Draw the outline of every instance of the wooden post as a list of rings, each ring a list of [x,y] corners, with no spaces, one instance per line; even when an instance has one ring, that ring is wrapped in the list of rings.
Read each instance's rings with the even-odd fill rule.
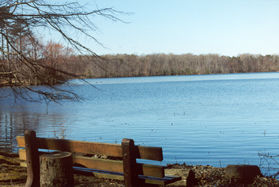
[[[191,169],[190,168],[186,181],[186,187],[193,187],[197,185],[197,180],[196,180],[194,171]]]
[[[134,141],[131,139],[123,139],[122,142],[122,146],[123,164],[124,178],[125,186],[128,187],[135,187],[139,186],[138,174],[137,169],[135,153],[134,148]]]
[[[73,173],[72,164],[72,153],[66,152],[60,152],[56,153],[46,154],[40,156],[40,175],[41,173],[40,182],[40,187],[54,187],[52,186],[59,187],[73,187],[74,185]]]
[[[39,158],[38,149],[36,139],[36,133],[35,131],[25,130],[24,134],[26,146],[25,145],[26,150],[26,154],[27,170],[27,180],[25,186],[26,187],[38,187],[40,184],[40,175]]]

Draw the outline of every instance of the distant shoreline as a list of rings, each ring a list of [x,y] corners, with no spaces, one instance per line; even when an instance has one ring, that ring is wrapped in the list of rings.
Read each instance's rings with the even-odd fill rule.
[[[154,54],[141,56],[121,54],[122,55],[104,55],[99,57],[93,56],[74,56],[66,57],[60,62],[54,63],[55,65],[50,71],[42,72],[41,73],[39,78],[31,72],[25,72],[29,75],[19,80],[11,75],[0,76],[0,87],[9,86],[20,86],[43,85],[55,85],[63,83],[69,80],[79,78],[83,79],[90,78],[108,78],[131,77],[167,76],[186,75],[198,75],[221,74],[244,73],[277,72],[279,72],[279,55],[257,55],[245,54],[234,57],[224,56],[220,56],[216,54],[201,55],[185,54],[181,55],[165,54]]]

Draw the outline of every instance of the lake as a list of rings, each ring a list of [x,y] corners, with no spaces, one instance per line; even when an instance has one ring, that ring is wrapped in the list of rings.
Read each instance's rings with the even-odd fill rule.
[[[153,77],[123,78],[87,79],[93,86],[78,80],[70,80],[70,86],[65,85],[61,87],[73,90],[85,99],[80,102],[72,102],[66,101],[59,104],[55,103],[31,103],[20,100],[15,101],[12,95],[7,98],[0,100],[0,149],[16,151],[15,136],[22,135],[25,129],[32,129],[36,131],[38,136],[113,143],[121,143],[122,138],[133,138],[136,144],[152,146],[162,146],[164,153],[164,163],[179,163],[209,165],[223,167],[229,164],[257,164],[267,171],[278,166],[271,159],[260,155],[279,155],[279,73],[246,73],[244,74],[233,74]],[[1,95],[9,93],[7,89],[2,88]]]

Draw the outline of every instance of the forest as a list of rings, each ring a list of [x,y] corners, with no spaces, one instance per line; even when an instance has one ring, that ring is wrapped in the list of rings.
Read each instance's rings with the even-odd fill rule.
[[[75,56],[67,57],[63,60],[60,60],[59,68],[77,75],[83,78],[117,77],[153,76],[174,75],[184,75],[207,74],[243,73],[246,72],[274,72],[279,71],[279,55],[262,55],[242,54],[236,57],[222,56],[215,54],[198,55],[190,54],[177,55],[171,54],[163,54],[137,55],[119,54],[117,55],[104,55],[99,57],[93,56]]]

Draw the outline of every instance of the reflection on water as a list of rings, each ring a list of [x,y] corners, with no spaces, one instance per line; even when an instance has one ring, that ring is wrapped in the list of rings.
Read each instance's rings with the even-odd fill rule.
[[[11,150],[13,147],[13,142],[12,142],[14,138],[17,134],[20,134],[20,131],[19,133],[15,133],[14,131],[13,124],[13,119],[12,115],[6,114],[5,114],[1,112],[0,115],[0,124],[1,122],[0,131],[0,149],[9,150]]]
[[[38,136],[45,137],[54,137],[90,141],[95,141],[111,143],[120,143],[122,138],[133,138],[137,144],[152,146],[163,146],[164,160],[168,163],[180,162],[179,163],[225,166],[229,164],[261,164],[261,160],[257,154],[262,153],[269,153],[273,155],[278,155],[279,127],[279,73],[257,73],[249,74],[212,75],[161,77],[126,78],[112,79],[93,79],[88,81],[96,85],[96,89],[77,80],[71,81],[72,86],[62,88],[74,90],[86,100],[80,103],[66,102],[59,104],[30,103],[20,100],[15,103],[12,96],[4,100],[0,100],[0,149],[15,150],[15,137],[22,134],[26,128],[36,130]],[[0,89],[1,93],[5,93],[6,89]]]
[[[63,118],[61,115],[51,115],[39,113],[31,113],[23,109],[19,112],[11,111],[0,111],[0,150],[8,151],[9,152],[13,152],[17,150],[16,143],[16,136],[23,135],[25,130],[34,130],[38,132],[49,132],[50,135],[45,134],[44,136],[49,136],[59,138],[65,138],[65,128],[63,124],[60,119]],[[50,122],[49,124],[46,122]]]
[[[9,151],[13,151],[15,147],[14,146],[15,137],[18,135],[22,135],[25,129],[34,129],[34,130],[38,129],[38,122],[39,124],[38,116],[34,115],[32,115],[32,120],[30,119],[30,115],[28,115],[28,113],[21,112],[23,113],[13,112],[2,112],[1,110],[0,115],[0,120],[1,124],[0,129],[1,129],[0,142],[0,149],[3,149]]]

